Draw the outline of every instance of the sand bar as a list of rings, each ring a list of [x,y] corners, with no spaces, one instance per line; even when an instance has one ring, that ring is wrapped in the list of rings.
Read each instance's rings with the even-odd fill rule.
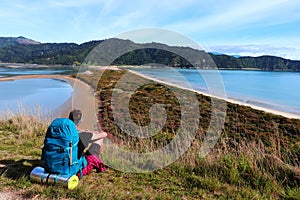
[[[129,70],[132,73],[145,78],[148,79],[167,85],[179,88],[186,90],[192,91],[197,93],[200,94],[211,97],[224,100],[231,103],[246,106],[248,106],[254,109],[277,115],[278,115],[289,118],[300,119],[300,115],[298,115],[281,111],[276,110],[259,106],[252,104],[247,103],[232,99],[218,97],[213,95],[195,90],[183,87],[180,86],[175,84],[160,80],[156,78],[150,77],[142,74],[135,71]]]
[[[97,117],[97,107],[98,101],[95,97],[95,91],[87,84],[75,78],[69,76],[63,75],[25,75],[23,76],[17,76],[0,78],[0,81],[7,81],[28,78],[50,78],[63,80],[67,82],[72,86],[74,90],[71,98],[62,105],[58,109],[53,112],[53,115],[57,117],[67,117],[68,113],[74,108],[81,109],[85,118],[79,128],[86,129],[93,129],[98,122]],[[300,116],[295,114],[284,112],[247,103],[232,99],[225,98],[221,98],[210,94],[187,88],[183,87],[151,77],[142,74],[135,71],[128,70],[132,73],[142,77],[148,79],[167,85],[195,92],[203,95],[220,99],[224,100],[231,103],[250,107],[254,109],[259,110],[289,118],[293,118],[300,119]],[[112,70],[116,70],[115,68]]]
[[[68,83],[73,87],[73,91],[72,95],[68,100],[52,113],[53,119],[57,117],[68,117],[69,112],[73,109],[80,109],[83,113],[83,120],[79,127],[79,128],[84,130],[86,129],[90,130],[94,130],[100,128],[97,117],[98,107],[98,101],[95,96],[95,91],[89,85],[78,79],[69,76],[63,75],[25,75],[23,76],[19,76],[0,78],[0,81],[9,81],[28,78],[50,78],[55,79],[62,80]],[[293,118],[300,119],[300,116],[274,110],[250,104],[237,101],[232,99],[220,98],[209,94],[186,88],[150,77],[144,75],[133,71],[130,72],[142,77],[148,79],[167,85],[195,92],[204,95],[224,100],[228,102],[240,105],[249,106],[254,109],[259,110],[278,115],[289,118]],[[103,140],[96,140],[101,145],[103,145]],[[97,135],[94,135],[92,139],[97,139]]]

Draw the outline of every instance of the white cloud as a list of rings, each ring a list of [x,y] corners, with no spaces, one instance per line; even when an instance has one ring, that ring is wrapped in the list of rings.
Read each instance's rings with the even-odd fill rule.
[[[258,44],[263,46],[267,44],[272,46],[272,48],[261,48],[259,53],[254,48],[252,54],[267,53],[285,54],[295,57],[299,50],[285,49],[271,49],[275,46],[285,46],[297,48],[298,43],[300,46],[300,39],[297,33],[300,29],[283,31],[283,29],[297,29],[287,25],[292,22],[295,27],[300,20],[300,1],[296,0],[246,0],[242,1],[234,0],[212,0],[208,1],[198,0],[187,0],[174,2],[170,0],[134,0],[128,1],[114,0],[3,0],[0,3],[0,19],[2,22],[2,34],[6,35],[10,34],[17,35],[27,34],[41,41],[66,41],[83,42],[92,39],[103,39],[108,38],[123,32],[148,27],[157,27],[177,31],[204,45],[213,45],[222,44],[230,46],[245,44]],[[275,27],[275,29],[269,29],[268,36],[261,31],[266,27]]]
[[[67,7],[71,8],[72,7],[78,8],[82,7],[93,6],[100,4],[109,4],[115,0],[63,0],[65,1],[57,0],[52,0],[48,2],[49,5],[55,7],[60,7],[62,8]]]
[[[207,31],[207,30],[211,31],[234,28],[240,28],[240,26],[244,26],[249,27],[257,25],[256,23],[262,23],[266,26],[266,23],[280,23],[284,21],[299,20],[298,15],[294,16],[291,20],[291,14],[295,9],[299,9],[299,2],[294,0],[277,0],[271,1],[254,0],[250,1],[225,1],[213,2],[218,4],[211,6],[213,10],[207,15],[189,19],[185,19],[179,22],[175,22],[166,26],[178,30],[186,30],[193,33],[198,32],[198,33],[202,30]]]
[[[262,45],[250,44],[248,45],[234,45],[236,46],[231,45],[213,46],[209,46],[205,48],[206,51],[213,52],[217,52],[226,54],[230,55],[249,56],[255,56],[270,55],[296,60],[300,60],[300,50],[299,48],[289,47],[280,47],[268,45]]]

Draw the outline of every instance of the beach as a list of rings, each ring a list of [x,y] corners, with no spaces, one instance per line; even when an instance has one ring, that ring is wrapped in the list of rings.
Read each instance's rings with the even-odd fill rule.
[[[61,80],[66,82],[70,84],[73,88],[72,98],[70,98],[63,104],[57,109],[52,112],[52,117],[68,117],[68,113],[73,109],[81,109],[83,113],[84,119],[80,125],[80,129],[94,129],[98,121],[97,117],[98,107],[98,101],[95,96],[95,92],[91,86],[84,82],[78,79],[65,75],[26,75],[22,76],[19,76],[0,78],[0,81],[8,81],[29,78],[51,78]],[[244,102],[239,101],[234,99],[222,98],[206,93],[183,87],[174,84],[159,80],[155,78],[147,76],[137,72],[129,70],[131,74],[132,73],[139,76],[162,84],[187,90],[200,94],[211,97],[224,100],[224,101],[239,105],[248,106],[254,109],[290,118],[300,119],[299,115],[283,112],[268,108]],[[110,70],[116,70],[115,66],[114,68]],[[109,67],[104,69],[110,69]],[[99,70],[99,68],[96,69]]]
[[[64,75],[24,75],[22,76],[16,76],[10,77],[0,78],[0,81],[8,81],[24,79],[41,78],[47,78],[61,80],[66,82],[72,86],[73,88],[72,96],[55,110],[51,112],[50,116],[57,117],[68,117],[69,112],[73,109],[81,109],[83,113],[85,119],[80,125],[80,129],[88,129],[92,128],[97,121],[97,118],[95,112],[92,112],[94,107],[89,105],[96,105],[96,100],[94,94],[94,92],[91,87],[87,84],[83,82],[78,79],[68,76]]]
[[[97,117],[98,108],[97,105],[97,100],[95,97],[95,93],[93,89],[89,85],[78,79],[74,78],[70,76],[62,75],[27,75],[25,76],[19,76],[0,78],[0,81],[9,81],[22,79],[37,78],[48,78],[60,80],[64,81],[71,85],[73,88],[72,96],[65,102],[53,111],[48,115],[53,118],[47,120],[51,121],[56,118],[67,118],[71,110],[76,109],[80,109],[83,114],[83,121],[79,124],[78,128],[82,130],[90,130],[92,131],[100,129]],[[97,140],[96,143],[103,144],[103,140]],[[97,135],[93,135],[92,140],[97,139]]]
[[[300,119],[300,116],[295,114],[284,112],[268,108],[260,106],[253,104],[247,103],[233,99],[228,98],[224,98],[216,96],[206,93],[191,89],[176,85],[176,84],[171,83],[164,81],[159,80],[159,79],[147,76],[143,74],[139,73],[135,71],[130,70],[130,72],[137,75],[154,81],[160,83],[174,87],[180,88],[186,90],[187,90],[200,94],[214,98],[219,99],[221,99],[227,102],[244,106],[248,106],[254,109],[277,115],[279,115],[288,118],[296,119]]]
[[[210,110],[210,99],[199,95],[200,102],[204,104],[203,108],[201,125],[199,132],[188,146],[188,151],[180,157],[176,164],[169,167],[159,169],[163,174],[165,178],[171,179],[175,176],[179,181],[186,180],[188,185],[183,187],[179,185],[178,192],[185,190],[189,195],[190,187],[190,180],[182,176],[182,174],[194,176],[190,171],[191,167],[207,169],[212,169],[210,172],[205,170],[195,178],[203,177],[203,181],[207,179],[207,174],[213,174],[213,181],[228,179],[227,172],[222,176],[224,172],[218,169],[227,169],[228,161],[231,166],[236,166],[236,171],[240,174],[245,174],[243,166],[235,164],[239,163],[245,164],[245,157],[248,161],[247,166],[254,166],[251,172],[259,172],[263,169],[266,173],[266,177],[270,178],[273,174],[278,175],[273,171],[279,169],[280,177],[292,177],[288,181],[293,182],[299,173],[298,166],[291,165],[291,163],[280,159],[287,155],[290,160],[297,160],[298,154],[287,154],[290,152],[296,152],[299,144],[299,120],[290,120],[293,116],[288,115],[261,108],[258,110],[263,110],[269,113],[280,114],[286,117],[279,117],[252,110],[248,108],[230,105],[229,102],[239,105],[246,105],[230,99],[225,99],[228,103],[226,121],[220,137],[219,143],[213,144],[215,151],[212,151],[207,157],[199,159],[199,153],[203,144],[202,133],[205,137],[205,131],[209,128]],[[103,187],[97,188],[97,185],[105,184],[109,185],[111,176],[121,179],[119,173],[120,169],[130,169],[131,164],[123,154],[115,154],[113,147],[118,144],[119,149],[123,149],[127,150],[127,145],[137,152],[155,152],[158,148],[152,144],[164,145],[168,138],[162,137],[158,140],[149,137],[149,141],[139,137],[127,143],[126,139],[126,135],[116,124],[112,115],[110,102],[111,98],[110,93],[122,90],[115,90],[115,83],[125,74],[121,71],[108,71],[105,77],[96,94],[102,97],[104,109],[99,116],[105,116],[105,130],[114,134],[115,138],[109,138],[104,141],[111,141],[104,144],[104,150],[101,157],[106,165],[109,166],[109,173],[105,173],[98,175],[87,176],[86,178],[90,178],[94,184],[95,190],[92,192],[105,192],[110,193],[111,189]],[[90,128],[97,119],[93,112],[98,111],[98,107],[92,105],[97,105],[100,98],[95,98],[95,92],[89,85],[82,81],[69,76],[53,75],[36,75],[32,76],[20,76],[12,78],[0,79],[4,81],[29,78],[50,78],[62,80],[70,84],[73,88],[74,92],[73,96],[57,109],[55,117],[68,117],[69,111],[73,108],[80,108],[84,114],[83,123],[79,125],[81,129]],[[15,173],[29,169],[24,164],[27,160],[29,155],[36,159],[36,162],[40,162],[39,156],[44,136],[40,134],[42,132],[36,132],[33,138],[25,138],[23,143],[17,143],[15,137],[7,137],[8,142],[4,142],[4,148],[9,149],[3,157],[2,169],[9,169]],[[130,184],[135,184],[139,186],[140,175],[132,177],[126,178],[125,189],[122,188],[118,190],[128,191],[128,185],[127,180],[131,180]],[[170,84],[135,73],[137,75],[160,83],[166,85],[165,89],[159,85],[151,88],[163,88],[165,92],[169,86],[180,88],[175,84]],[[138,160],[139,166],[147,166],[153,163],[155,164],[160,157],[155,157],[154,160]],[[140,101],[143,97],[147,96],[147,90],[143,94],[133,105],[138,105],[138,102],[143,107],[136,111],[143,110],[144,105],[148,105],[149,101]],[[261,174],[257,174],[250,173],[250,176],[241,180],[246,182],[253,176],[255,182],[257,177],[261,178]],[[20,147],[22,151],[9,150],[11,145],[16,143]],[[86,80],[91,80],[96,73],[86,73],[87,77],[80,77]],[[166,124],[166,128],[173,127],[177,128],[181,124],[176,122],[173,124]],[[288,149],[283,156],[278,158],[278,152],[282,149]],[[134,77],[127,83],[132,83],[131,80],[141,80],[129,72],[129,76]],[[155,95],[162,94],[163,101],[169,97],[153,90]],[[270,162],[262,169],[261,161]],[[19,154],[18,157],[14,157],[17,161],[12,160],[11,155]],[[153,173],[158,175],[156,180],[161,180],[161,174]],[[270,166],[274,166],[278,168],[270,170]],[[38,145],[32,142],[39,139]],[[28,153],[28,149],[34,149],[34,151]],[[174,176],[174,171],[181,172]],[[96,142],[102,144],[103,140],[99,140]],[[185,167],[188,166],[187,171],[182,171]],[[84,182],[80,187],[86,187]],[[230,184],[230,193],[232,193],[232,187]],[[133,146],[136,144],[130,142],[135,142],[140,145]],[[215,177],[217,171],[219,178]],[[273,178],[269,184],[274,183]],[[128,89],[123,91],[128,94]],[[171,176],[165,177],[170,172]],[[22,124],[21,129],[26,128]],[[11,135],[10,129],[7,135]],[[223,185],[229,185],[226,181]],[[239,184],[236,190],[240,190]],[[209,96],[214,97],[208,94],[202,94]],[[169,133],[166,131],[161,134]],[[88,183],[87,188],[91,187]],[[216,166],[215,163],[221,163]],[[181,147],[176,145],[175,148]],[[187,145],[184,141],[183,145]],[[3,174],[3,178],[7,177]],[[27,189],[32,191],[32,188]]]

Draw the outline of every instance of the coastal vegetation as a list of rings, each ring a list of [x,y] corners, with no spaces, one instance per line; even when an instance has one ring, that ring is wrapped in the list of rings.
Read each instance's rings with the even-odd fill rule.
[[[31,44],[20,44],[10,45],[0,48],[0,61],[8,63],[25,63],[55,65],[75,65],[82,62],[90,51],[101,41],[92,41],[80,45],[73,43],[53,43]]]
[[[22,37],[16,38],[0,38],[0,62],[13,63],[29,63],[36,64],[59,65],[74,65],[89,64],[89,63],[85,63],[85,58],[97,45],[106,40],[92,41],[81,44],[69,43],[39,43]],[[111,64],[116,65],[141,65],[149,63],[157,63],[169,66],[176,67],[189,68],[193,67],[192,65],[179,55],[162,49],[166,47],[171,50],[174,49],[181,49],[192,54],[196,52],[200,54],[205,52],[203,51],[185,47],[168,47],[167,45],[161,44],[156,45],[163,48],[150,48],[148,44],[137,44],[127,40],[118,40],[124,45],[129,47],[133,46],[139,48],[136,50],[128,53],[118,58]],[[226,55],[209,53],[217,68],[222,69],[253,69],[271,71],[300,71],[300,61],[296,61],[273,56],[247,57],[237,57]],[[90,64],[97,65],[97,63],[91,63]]]
[[[42,185],[30,182],[28,176],[33,167],[40,165],[40,156],[45,132],[49,122],[33,117],[22,114],[11,116],[0,122],[0,192],[13,193],[17,198],[40,199],[202,199],[298,199],[300,195],[300,120],[287,118],[231,103],[226,102],[226,114],[224,127],[216,144],[210,153],[204,158],[199,157],[199,149],[207,132],[211,119],[212,97],[196,94],[200,116],[199,121],[199,129],[189,148],[177,161],[166,167],[152,172],[142,173],[132,173],[119,171],[109,167],[106,172],[97,174],[93,173],[83,178],[78,187],[73,190],[68,190],[58,185]],[[116,85],[127,72],[123,70],[108,70],[104,72],[92,71],[93,75],[83,74],[76,77],[94,86],[99,103],[98,114],[100,125],[110,133],[109,139],[123,148],[133,152],[150,152],[158,149],[173,140],[180,125],[181,108],[177,98],[170,86],[155,82],[151,82],[138,88],[131,96],[129,104],[129,109],[132,120],[137,124],[145,127],[150,121],[149,110],[155,103],[166,104],[167,121],[159,133],[148,138],[140,138],[132,136],[121,130],[114,120],[112,100],[113,95],[116,91],[124,99],[129,92],[126,88],[116,89]],[[130,74],[128,84],[143,78]],[[110,156],[112,162],[121,162],[122,160],[115,161],[113,155],[109,155],[109,151],[104,151],[102,157]],[[104,147],[109,150],[109,145]]]

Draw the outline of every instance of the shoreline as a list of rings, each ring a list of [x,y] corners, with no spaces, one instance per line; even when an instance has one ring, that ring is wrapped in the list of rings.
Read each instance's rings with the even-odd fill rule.
[[[62,80],[66,82],[71,85],[73,89],[72,96],[68,100],[50,113],[54,116],[63,117],[68,117],[68,113],[71,111],[72,107],[74,108],[81,109],[83,112],[85,120],[83,122],[80,126],[80,128],[85,129],[92,129],[98,121],[97,116],[97,111],[95,111],[95,106],[97,106],[98,102],[95,97],[95,92],[90,85],[80,80],[67,75],[22,75],[18,76],[5,77],[0,78],[0,82],[3,81],[10,81],[22,79],[27,78],[50,78],[55,79]],[[129,72],[141,77],[167,85],[185,90],[191,91],[202,95],[223,100],[227,102],[243,106],[247,106],[252,108],[258,110],[292,119],[300,119],[300,115],[290,113],[276,110],[240,101],[234,99],[218,97],[213,95],[192,89],[186,88],[175,84],[160,80],[156,78],[150,77],[137,72],[136,71],[128,70]],[[115,68],[111,70],[117,70]],[[89,105],[95,105],[93,106]]]
[[[65,75],[56,75],[52,74],[48,75],[42,75],[38,74],[40,75],[21,75],[5,77],[0,77],[0,82],[10,81],[26,79],[42,78],[55,79],[59,81],[63,81],[70,85],[73,89],[73,82],[72,78]],[[48,120],[48,118],[61,117],[65,117],[71,108],[71,107],[69,104],[71,103],[72,95],[71,96],[68,100],[67,100],[61,105],[60,105],[55,109],[46,114],[45,116],[41,118],[44,119]],[[4,119],[7,117],[5,116],[0,116],[0,119]]]
[[[10,81],[23,79],[38,78],[47,78],[59,80],[64,81],[71,86],[73,90],[70,98],[62,104],[60,105],[54,110],[49,113],[49,115],[52,119],[49,120],[51,121],[57,118],[68,118],[70,112],[74,109],[80,109],[83,115],[82,122],[78,125],[78,129],[83,130],[92,130],[92,131],[96,130],[101,131],[101,128],[99,124],[98,117],[98,108],[99,100],[95,96],[95,91],[91,86],[84,82],[76,78],[66,75],[55,75],[24,75],[12,77],[8,77],[0,78],[0,82],[3,81]],[[98,143],[100,146],[103,145],[103,139],[98,140],[98,134],[94,134],[91,140],[97,140],[95,143]]]
[[[69,113],[72,109],[80,109],[83,113],[85,120],[80,124],[79,128],[84,129],[92,129],[97,121],[97,115],[91,115],[91,107],[92,102],[95,106],[96,102],[94,92],[91,87],[87,84],[80,80],[67,75],[59,75],[51,74],[49,75],[25,75],[6,77],[0,78],[0,82],[5,81],[11,81],[24,79],[39,78],[46,78],[60,80],[65,82],[70,85],[73,89],[71,97],[62,104],[52,111],[50,111],[49,116],[53,118],[62,117],[68,117]]]
[[[20,69],[24,68],[29,69],[36,69],[40,68],[47,69],[49,68],[50,69],[54,67],[63,66],[71,66],[69,65],[63,65],[55,64],[51,65],[39,64],[23,63],[6,63],[0,62],[0,67],[10,68],[15,69]]]
[[[129,72],[147,79],[152,80],[156,82],[175,87],[193,92],[206,96],[214,98],[223,100],[227,102],[243,106],[247,106],[252,108],[258,110],[273,114],[282,116],[287,118],[294,119],[300,119],[300,115],[290,113],[276,110],[269,108],[264,107],[253,104],[247,103],[233,99],[228,98],[224,98],[213,95],[196,90],[183,87],[175,84],[160,80],[156,78],[150,77],[132,70],[128,70]]]

